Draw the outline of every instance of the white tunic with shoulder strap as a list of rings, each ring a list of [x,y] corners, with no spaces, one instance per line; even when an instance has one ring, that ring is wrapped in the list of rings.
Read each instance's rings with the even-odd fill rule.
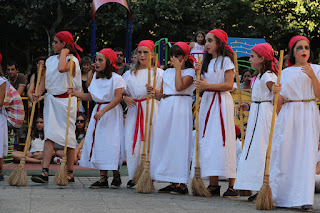
[[[7,116],[6,111],[4,106],[3,105],[0,109],[0,158],[1,158],[7,155],[8,151],[8,131],[7,120]],[[3,77],[0,77],[0,85],[5,84],[6,88],[6,92],[9,87],[9,83],[8,80]],[[6,96],[5,94],[4,101]]]

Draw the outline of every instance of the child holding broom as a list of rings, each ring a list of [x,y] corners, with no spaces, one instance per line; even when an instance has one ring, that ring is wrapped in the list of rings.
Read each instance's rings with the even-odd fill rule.
[[[122,99],[122,91],[125,87],[125,83],[122,77],[118,74],[118,69],[115,65],[117,55],[111,48],[104,48],[96,55],[95,62],[95,69],[96,71],[93,76],[92,81],[88,89],[88,93],[77,92],[72,89],[69,92],[85,101],[89,101],[93,100],[97,103],[93,111],[87,131],[83,146],[81,158],[78,165],[91,168],[100,169],[100,180],[92,184],[89,188],[108,188],[108,170],[113,170],[113,180],[111,184],[111,188],[119,188],[121,184],[120,174],[118,170],[120,165],[122,165],[123,154],[121,151],[121,146],[123,146],[124,139],[123,128],[123,112],[120,103]]]
[[[233,51],[227,42],[228,36],[222,29],[216,29],[209,32],[206,36],[206,43],[205,47],[206,51],[202,67],[202,76],[200,80],[196,80],[195,86],[201,90],[205,90],[201,100],[201,104],[199,114],[199,159],[202,178],[210,177],[210,183],[208,189],[212,196],[220,196],[220,187],[218,183],[218,176],[224,176],[229,178],[229,187],[223,196],[230,198],[239,197],[238,192],[233,189],[236,173],[236,153],[234,115],[233,99],[229,91],[233,88],[234,74],[234,65],[232,61],[232,55]],[[201,64],[197,61],[196,70],[201,69]]]
[[[312,211],[314,199],[315,179],[315,172],[319,137],[320,121],[319,110],[316,103],[316,99],[320,99],[320,66],[312,64],[312,54],[309,40],[303,36],[294,36],[290,41],[288,46],[290,47],[288,68],[282,70],[281,84],[273,86],[273,92],[280,92],[279,96],[278,105],[283,105],[279,113],[275,124],[270,163],[270,185],[275,206],[284,207],[302,206],[302,210],[308,211]]]
[[[256,69],[259,73],[253,85],[251,106],[249,103],[243,103],[241,106],[244,111],[248,110],[250,107],[250,111],[244,146],[237,171],[237,176],[234,187],[235,189],[246,190],[259,191],[262,185],[264,173],[265,162],[269,139],[273,106],[272,102],[274,97],[272,90],[272,85],[276,82],[277,78],[276,74],[278,69],[275,63],[274,53],[272,47],[269,43],[262,43],[254,46],[251,51],[251,55],[249,60],[252,68]],[[256,198],[257,194],[256,194],[248,198],[251,202]]]
[[[193,120],[192,115],[192,95],[195,88],[193,85],[193,80],[195,77],[195,71],[192,64],[197,61],[190,54],[190,49],[187,43],[183,42],[178,42],[169,49],[170,63],[173,67],[166,70],[163,75],[163,85],[160,93],[155,94],[156,99],[161,100],[158,113],[157,122],[157,128],[153,142],[150,171],[152,179],[161,182],[171,182],[172,184],[159,190],[160,193],[183,194],[188,194],[188,190],[187,185],[189,177],[189,171],[191,159],[192,139]],[[152,92],[152,86],[148,90]]]
[[[141,141],[146,141],[145,132],[146,109],[146,101],[147,91],[146,86],[148,83],[148,66],[150,59],[152,68],[150,79],[153,79],[153,70],[155,65],[154,60],[149,57],[153,57],[154,47],[153,41],[149,40],[143,40],[138,44],[137,51],[137,57],[138,59],[133,70],[126,72],[123,76],[127,86],[126,90],[124,92],[123,98],[128,107],[128,110],[125,123],[125,144],[126,160],[128,169],[129,181],[126,187],[131,188],[135,185],[132,181],[136,170],[140,162],[140,156],[143,151],[143,147],[144,143]],[[157,68],[155,89],[159,92],[161,88],[162,77],[163,69]],[[153,112],[153,121],[156,120],[159,102],[155,101]],[[154,135],[155,125],[153,125],[151,135]],[[151,106],[149,106],[149,113],[151,110]]]
[[[69,102],[67,90],[69,88],[70,68],[72,62],[73,64],[72,78],[73,87],[77,90],[81,91],[81,73],[79,63],[80,57],[76,51],[76,49],[82,51],[82,48],[77,45],[74,41],[71,33],[67,31],[61,31],[56,34],[52,43],[53,51],[59,55],[50,56],[46,61],[46,73],[40,83],[38,94],[34,94],[33,101],[37,102],[42,93],[46,90],[44,105],[44,124],[45,142],[43,154],[42,169],[42,175],[33,175],[31,180],[37,183],[48,183],[49,167],[53,151],[54,151],[54,142],[64,147],[65,143],[67,122],[69,123],[67,153],[68,183],[74,183],[73,171],[74,157],[74,152],[76,147],[75,124],[77,113],[77,97],[71,97],[71,107],[69,120],[67,121],[68,115],[68,102]],[[71,62],[69,54],[76,54]]]
[[[4,181],[3,172],[3,157],[7,155],[8,149],[8,135],[7,118],[6,111],[4,105],[5,98],[6,96],[6,92],[9,88],[9,82],[3,75],[1,66],[2,56],[0,53],[0,181]]]

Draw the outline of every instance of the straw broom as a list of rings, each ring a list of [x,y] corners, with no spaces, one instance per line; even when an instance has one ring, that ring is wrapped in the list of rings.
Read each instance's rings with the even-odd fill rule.
[[[242,103],[241,92],[240,85],[239,72],[237,56],[237,52],[235,50],[233,54],[234,58],[234,62],[236,74],[236,77],[238,97],[239,107]],[[241,136],[242,148],[243,148],[245,140],[244,139],[244,131],[243,114],[242,108],[240,107],[240,124]],[[253,193],[249,190],[239,190],[240,197],[241,196],[249,196]]]
[[[147,92],[146,109],[146,111],[144,129],[144,136],[143,147],[143,151],[140,158],[140,163],[136,169],[133,177],[132,182],[133,184],[137,184],[139,180],[144,169],[144,165],[146,158],[146,142],[148,126],[149,105],[150,96]],[[151,57],[149,58],[148,71],[148,85],[150,85],[151,81]]]
[[[275,208],[272,197],[272,193],[271,188],[269,184],[270,168],[270,159],[272,143],[273,132],[274,128],[276,112],[279,93],[276,93],[274,98],[274,102],[272,118],[268,147],[265,165],[265,169],[264,176],[263,184],[258,194],[257,199],[255,205],[256,209],[261,210],[270,210]],[[284,52],[282,49],[280,52],[279,68],[277,82],[278,86],[280,84],[280,80],[283,62],[283,58]]]
[[[144,169],[139,180],[137,184],[136,191],[140,193],[151,193],[155,190],[152,179],[150,173],[150,144],[152,124],[153,113],[154,105],[154,95],[152,98],[151,107],[151,111],[149,120],[148,139],[148,144],[147,157],[144,165]],[[156,82],[156,78],[158,59],[158,55],[156,55],[155,68],[154,66],[153,92],[155,93]]]
[[[67,151],[68,138],[69,130],[69,120],[70,116],[71,100],[71,94],[69,94],[68,101],[68,109],[67,120],[66,133],[64,151],[64,155],[62,159],[62,162],[58,170],[55,175],[54,179],[54,183],[61,186],[65,186],[68,185],[67,168],[67,155],[66,157]],[[69,84],[71,88],[72,86],[72,80],[73,62],[73,56],[71,53],[70,64],[70,71]]]
[[[191,187],[192,185],[192,192],[194,196],[210,197],[211,195],[205,186],[202,180],[200,175],[199,156],[199,89],[196,89],[196,106],[195,110],[196,114],[196,163],[194,176],[192,180]],[[200,70],[196,70],[197,80],[200,80]],[[201,59],[202,58],[198,57],[198,61],[201,61]]]
[[[9,185],[14,186],[27,186],[28,184],[27,176],[27,172],[25,168],[26,154],[29,147],[30,141],[31,130],[33,122],[36,103],[33,103],[32,106],[31,115],[28,128],[26,144],[25,145],[23,155],[21,158],[19,167],[10,174],[8,181]],[[37,94],[41,76],[43,66],[44,65],[40,64],[36,85],[35,94]]]

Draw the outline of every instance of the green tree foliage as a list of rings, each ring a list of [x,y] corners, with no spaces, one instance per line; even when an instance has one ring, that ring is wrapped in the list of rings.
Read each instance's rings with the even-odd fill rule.
[[[277,50],[286,48],[290,37],[297,34],[305,35],[317,44],[320,31],[319,27],[320,9],[319,0],[197,0],[127,0],[133,19],[133,49],[137,43],[144,39],[158,40],[166,36],[171,41],[191,41],[195,32],[200,30],[207,32],[215,28],[224,29],[231,37],[245,37],[264,38],[274,46]],[[9,58],[16,58],[25,69],[29,71],[32,64],[32,59],[40,55],[51,55],[51,40],[55,33],[62,30],[67,30],[73,33],[77,42],[85,51],[81,56],[90,54],[91,0],[0,0],[0,24],[1,28],[0,35],[0,51],[4,56],[4,62]],[[125,47],[125,39],[127,11],[122,5],[115,3],[109,3],[99,8],[96,15],[97,31],[96,50],[106,47]]]

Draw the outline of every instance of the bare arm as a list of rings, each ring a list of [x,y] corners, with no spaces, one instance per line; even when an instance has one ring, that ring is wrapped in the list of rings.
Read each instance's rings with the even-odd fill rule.
[[[89,71],[88,76],[88,78],[86,82],[86,87],[88,88],[90,85],[93,78],[94,71],[93,73],[93,71]]]
[[[310,64],[303,66],[302,69],[303,72],[308,75],[312,82],[312,84],[315,96],[316,96],[316,98],[320,99],[320,83],[315,74],[313,70],[310,65]]]
[[[58,69],[60,73],[69,72],[70,70],[71,63],[73,63],[73,67],[72,74],[74,78],[75,76],[75,64],[74,62],[70,60],[67,62],[66,63],[66,58],[70,51],[68,50],[70,49],[65,48],[63,49],[62,49],[60,54],[59,59]]]
[[[189,77],[188,75],[182,78],[181,75],[181,69],[176,69],[175,82],[175,86],[177,91],[182,91],[186,89],[191,85],[192,85],[193,81],[193,79],[190,75]]]
[[[191,51],[192,47],[193,49],[195,45],[195,42],[190,42],[189,46]]]
[[[20,95],[21,97],[23,93],[25,88],[25,85],[19,85],[17,89],[17,90]]]
[[[30,100],[32,100],[32,97],[33,91],[35,87],[34,83],[35,75],[36,74],[33,74],[30,79],[30,81],[29,86],[27,91],[27,95]]]
[[[1,108],[4,104],[6,91],[6,82],[4,82],[4,83],[0,85],[0,106]]]
[[[75,89],[72,88],[68,88],[68,94],[71,94],[79,98],[84,101],[91,101],[92,99],[92,97],[89,91],[89,93],[78,92],[73,90]]]
[[[120,103],[122,99],[122,88],[117,88],[119,89],[116,89],[114,93],[115,97],[110,103],[94,115],[94,117],[96,120],[100,120],[101,117],[107,112],[112,109]]]
[[[225,71],[225,81],[224,83],[212,84],[208,83],[205,79],[201,77],[202,78],[198,81],[197,79],[195,85],[197,88],[197,89],[204,90],[208,90],[223,91],[227,91],[232,90],[234,81],[234,76],[233,78],[234,73],[232,69]]]

